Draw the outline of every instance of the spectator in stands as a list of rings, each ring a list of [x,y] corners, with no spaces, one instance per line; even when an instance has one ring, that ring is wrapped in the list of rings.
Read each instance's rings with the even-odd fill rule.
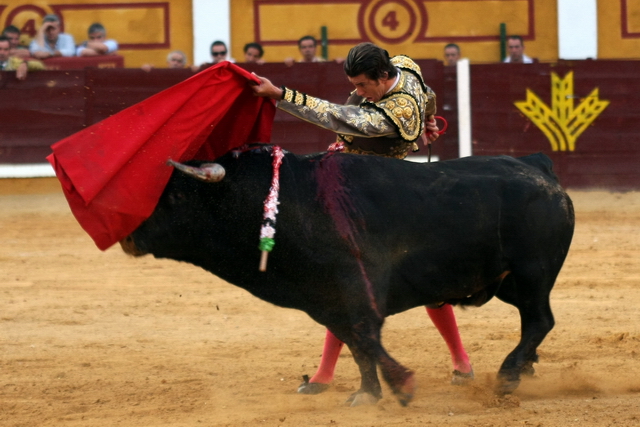
[[[187,67],[187,58],[185,53],[179,50],[174,50],[169,53],[166,60],[167,64],[167,68],[177,69],[177,67],[181,69]]]
[[[259,43],[252,42],[245,45],[243,49],[245,57],[245,63],[252,63],[263,64],[266,62],[262,58],[264,51],[262,47]]]
[[[16,78],[19,80],[26,80],[28,70],[29,71],[41,70],[45,68],[40,61],[25,61],[24,59],[17,56],[11,56],[10,52],[11,50],[11,42],[6,36],[0,36],[0,70],[5,71],[16,71]]]
[[[210,49],[212,59],[212,63],[204,63],[199,66],[194,65],[191,69],[195,72],[202,71],[212,66],[225,61],[234,62],[236,61],[228,56],[228,49],[225,43],[222,41],[217,40],[211,44]]]
[[[230,62],[234,62],[228,58],[228,49],[225,43],[221,41],[214,41],[210,47],[211,51],[211,56],[214,64],[229,60]]]
[[[76,53],[77,56],[91,56],[115,54],[118,49],[118,44],[116,40],[106,38],[106,29],[101,23],[93,23],[88,29],[88,40],[77,46]]]
[[[13,56],[25,59],[30,57],[31,55],[27,46],[20,45],[20,37],[21,33],[19,29],[13,25],[9,25],[3,30],[2,35],[8,38],[11,45],[10,56]]]
[[[507,41],[507,45],[508,55],[503,62],[508,63],[523,63],[528,64],[534,62],[533,59],[524,54],[524,42],[521,36],[513,35],[508,37]]]
[[[460,49],[458,45],[454,43],[451,43],[446,45],[444,49],[445,65],[448,66],[455,66],[457,62],[460,58]]]
[[[317,44],[316,38],[307,34],[298,40],[298,47],[300,52],[303,57],[296,62],[303,63],[326,62],[324,58],[316,56]],[[290,57],[285,59],[284,63],[288,66],[294,65],[295,59]]]
[[[169,53],[166,60],[167,68],[172,69],[181,69],[186,68],[187,64],[187,58],[185,53],[179,50],[174,50]],[[149,71],[155,67],[151,64],[146,64],[141,67],[144,71]]]
[[[42,25],[37,32],[36,36],[32,41],[29,48],[31,55],[38,59],[43,59],[62,56],[67,57],[74,56],[76,48],[74,40],[72,36],[61,32],[61,25],[60,20],[56,14],[49,14],[44,17]]]

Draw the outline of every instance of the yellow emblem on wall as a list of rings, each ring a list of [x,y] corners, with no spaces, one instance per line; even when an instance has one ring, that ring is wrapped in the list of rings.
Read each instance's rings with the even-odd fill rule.
[[[605,108],[609,105],[609,101],[599,99],[599,89],[596,88],[574,109],[573,72],[569,72],[562,80],[556,73],[551,73],[552,92],[551,97],[551,109],[533,91],[527,89],[527,101],[518,101],[513,104],[527,117],[547,136],[553,151],[574,151],[577,139]]]

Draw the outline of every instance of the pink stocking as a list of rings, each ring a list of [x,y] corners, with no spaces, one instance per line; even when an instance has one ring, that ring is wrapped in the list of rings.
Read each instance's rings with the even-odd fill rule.
[[[327,329],[320,365],[317,371],[309,381],[312,383],[317,383],[328,384],[333,380],[335,368],[340,353],[344,343],[337,338]]]
[[[445,341],[449,349],[451,356],[454,369],[464,373],[468,373],[472,370],[469,362],[469,358],[465,350],[460,337],[454,312],[451,304],[446,304],[441,307],[436,309],[430,308],[426,308],[427,313]]]

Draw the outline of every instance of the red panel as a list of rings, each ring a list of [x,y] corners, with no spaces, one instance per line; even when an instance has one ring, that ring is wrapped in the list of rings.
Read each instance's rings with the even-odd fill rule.
[[[119,55],[102,55],[104,56],[82,57],[56,57],[43,60],[48,71],[49,70],[61,70],[82,69],[86,67],[107,68],[124,68],[124,58]]]
[[[561,61],[556,64],[479,64],[471,66],[473,145],[474,155],[524,155],[542,151],[553,159],[556,172],[564,185],[573,188],[605,188],[617,190],[640,189],[640,144],[636,143],[640,134],[640,80],[636,77],[640,61]],[[105,118],[191,76],[190,70],[157,69],[149,73],[136,69],[109,69],[88,68],[77,71],[47,71],[30,73],[26,81],[18,83],[13,72],[0,72],[0,116],[4,118],[0,131],[0,163],[42,162],[49,151],[49,145],[89,125]],[[545,104],[550,104],[552,71],[563,77],[570,71],[574,71],[574,93],[578,97],[587,95],[598,86],[600,99],[611,101],[609,105],[585,132],[578,137],[575,152],[553,152],[545,135],[515,107],[514,102],[525,99],[527,87],[535,92]],[[261,65],[241,64],[245,68],[267,77],[276,85],[284,85],[339,103],[344,102],[352,88],[345,76],[341,65],[333,63],[301,64],[291,68],[279,63]],[[438,113],[449,121],[449,130],[433,144],[433,154],[445,159],[458,157],[458,140],[456,74],[454,67],[444,67],[442,62],[431,60],[418,61],[426,81],[438,95]],[[334,139],[333,133],[309,124],[279,111],[275,118],[272,142],[299,154],[323,151]],[[422,149],[419,155],[426,155],[426,150]]]
[[[154,69],[149,72],[138,69],[120,69],[116,70],[100,69],[86,69],[87,92],[88,102],[85,122],[87,126],[98,122],[118,112],[192,76],[192,72],[187,69]]]
[[[473,155],[494,155],[498,154],[523,155],[541,151],[551,156],[556,164],[555,170],[565,185],[576,188],[595,187],[615,189],[640,189],[640,145],[634,143],[640,133],[640,121],[637,116],[640,103],[640,83],[637,78],[638,61],[588,61],[560,61],[556,64],[487,64],[471,66],[473,141]],[[574,72],[574,93],[577,98],[588,95],[594,88],[599,87],[599,99],[610,101],[609,105],[577,139],[575,152],[553,152],[545,135],[514,106],[514,102],[524,100],[528,89],[532,89],[548,106],[551,101],[551,71],[563,78],[570,70]]]
[[[0,114],[2,118],[2,125],[0,129],[0,163],[45,162],[45,156],[50,153],[49,145],[83,127],[85,102],[83,97],[85,81],[84,71],[42,71],[30,73],[25,82],[16,80],[14,72],[0,72]]]

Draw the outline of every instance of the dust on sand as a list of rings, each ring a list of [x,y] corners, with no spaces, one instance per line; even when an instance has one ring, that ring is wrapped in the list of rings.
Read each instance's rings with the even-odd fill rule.
[[[383,399],[374,407],[347,408],[343,402],[359,385],[359,373],[347,350],[341,357],[333,387],[319,396],[298,395],[295,391],[303,374],[312,374],[319,360],[325,330],[300,312],[271,306],[191,265],[149,258],[132,259],[115,247],[100,253],[71,215],[55,179],[0,180],[0,426],[301,426],[411,426],[434,425],[467,426],[640,426],[640,193],[570,192],[576,206],[577,224],[573,246],[551,297],[557,325],[540,347],[535,377],[525,379],[513,395],[500,397],[492,393],[497,369],[520,337],[517,310],[495,299],[481,308],[456,311],[461,332],[478,376],[472,386],[460,387],[449,385],[451,366],[446,347],[421,307],[389,318],[384,328],[384,344],[394,357],[415,371],[419,388],[410,407],[401,407],[385,386]]]

